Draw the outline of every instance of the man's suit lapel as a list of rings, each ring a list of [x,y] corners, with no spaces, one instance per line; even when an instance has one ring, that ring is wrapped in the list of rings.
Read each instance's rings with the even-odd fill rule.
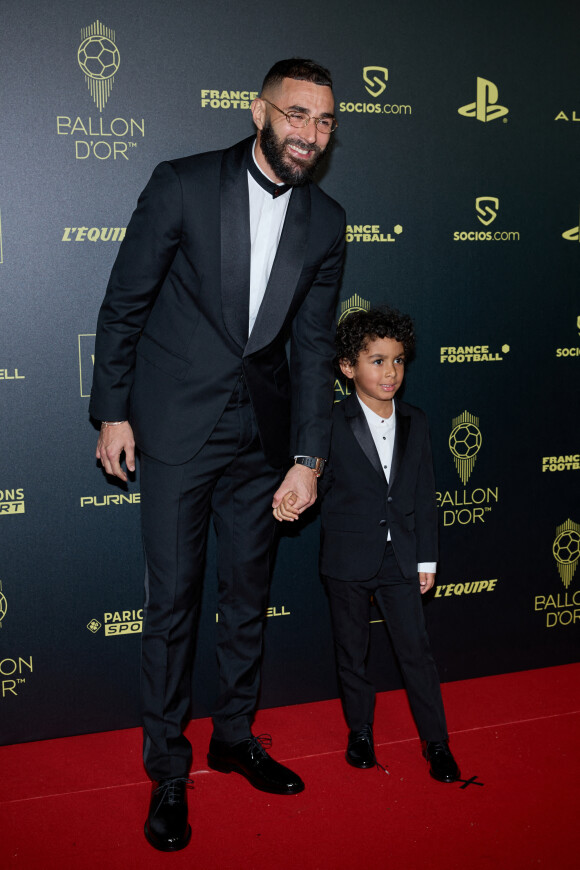
[[[308,184],[292,190],[279,243],[264,296],[251,334],[244,352],[246,356],[269,344],[280,332],[297,286],[303,265],[310,224],[310,192]]]
[[[246,167],[249,158],[252,139],[247,139],[226,151],[223,155],[220,184],[221,233],[221,277],[222,311],[226,329],[233,339],[243,348],[247,342],[250,281],[251,238],[250,233],[248,184]]]
[[[396,426],[392,461],[389,476],[389,491],[392,487],[402,462],[408,439],[411,421],[410,417],[402,412],[397,402],[395,402]]]
[[[355,392],[345,399],[345,418],[362,450],[374,469],[386,486],[387,483],[380,459],[369,427],[364,413]]]

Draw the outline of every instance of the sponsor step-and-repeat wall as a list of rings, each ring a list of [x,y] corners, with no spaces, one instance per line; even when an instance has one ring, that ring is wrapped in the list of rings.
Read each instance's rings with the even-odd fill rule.
[[[242,4],[88,0],[46,4],[4,0],[0,60],[3,130],[0,194],[0,405],[3,413],[0,470],[0,741],[6,743],[137,725],[144,566],[140,536],[138,472],[126,486],[106,478],[95,459],[96,428],[88,416],[96,318],[109,273],[140,191],[159,161],[229,145],[252,132],[250,105],[270,64],[289,55],[313,57],[333,71],[338,127],[319,184],[347,209],[347,257],[336,320],[349,311],[387,302],[413,315],[418,333],[417,359],[407,368],[405,399],[424,408],[430,419],[439,503],[441,552],[437,587],[425,600],[425,614],[443,681],[577,661],[580,626],[580,428],[578,392],[580,357],[580,102],[579,9],[567,0],[473,4],[419,0],[370,0],[361,7],[344,2],[295,3],[272,11],[254,0]],[[270,706],[337,697],[327,602],[317,572],[319,518],[313,509],[299,523],[281,530],[268,610],[261,705]],[[194,680],[195,716],[209,715],[215,691],[215,538],[211,532]],[[379,689],[399,688],[401,681],[378,610],[372,620],[370,662]],[[348,394],[349,385],[336,378],[336,401]]]

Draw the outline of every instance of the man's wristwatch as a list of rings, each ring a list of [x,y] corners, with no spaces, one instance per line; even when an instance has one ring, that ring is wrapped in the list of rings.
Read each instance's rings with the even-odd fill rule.
[[[325,464],[325,459],[317,457],[303,456],[297,456],[295,459],[295,464],[301,464],[313,470],[316,477],[320,477],[323,472]]]

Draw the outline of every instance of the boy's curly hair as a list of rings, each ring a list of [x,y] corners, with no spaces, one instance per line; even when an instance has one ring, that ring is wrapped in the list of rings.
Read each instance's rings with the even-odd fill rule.
[[[369,342],[379,338],[390,338],[403,344],[405,355],[407,363],[413,356],[415,349],[415,335],[413,322],[410,316],[387,306],[381,306],[367,311],[359,310],[348,314],[337,326],[336,340],[337,360],[345,359],[350,365],[355,365],[361,352],[367,347]]]

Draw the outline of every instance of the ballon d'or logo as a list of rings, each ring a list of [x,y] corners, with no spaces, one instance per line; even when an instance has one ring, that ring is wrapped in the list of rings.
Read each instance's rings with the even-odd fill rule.
[[[84,74],[91,95],[101,113],[110,95],[114,81],[114,77],[120,66],[120,54],[115,42],[115,32],[96,21],[93,25],[81,31],[82,40],[77,53],[77,57],[79,65]]]
[[[458,417],[453,419],[452,424],[453,428],[449,437],[449,445],[460,479],[465,487],[473,469],[477,455],[482,443],[482,436],[479,427],[479,418],[465,411]]]

